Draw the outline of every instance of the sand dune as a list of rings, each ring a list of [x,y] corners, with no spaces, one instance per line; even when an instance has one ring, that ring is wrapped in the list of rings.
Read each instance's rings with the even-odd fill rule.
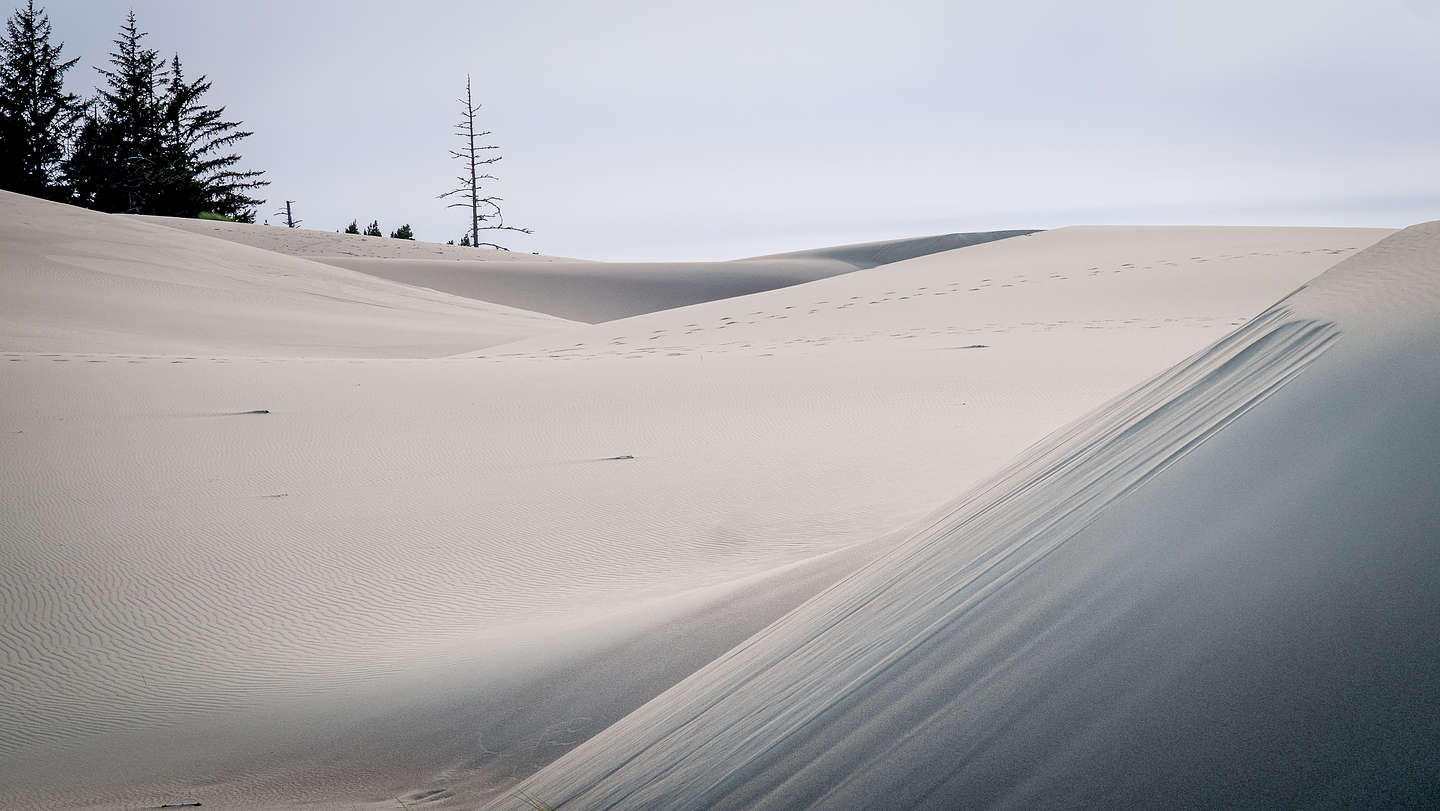
[[[1031,233],[1027,231],[999,231],[892,240],[789,253],[724,262],[629,263],[595,262],[508,263],[494,260],[471,263],[436,260],[407,260],[323,257],[319,260],[404,283],[547,313],[564,318],[595,323],[791,286],[907,259]]]
[[[1004,357],[1024,357],[1027,362],[1076,363],[1103,369],[1111,360],[1124,367],[1152,350],[1133,344],[1155,342],[1157,349],[1173,338],[1197,348],[1260,310],[1252,295],[1274,283],[1272,300],[1388,232],[1376,229],[1166,228],[1069,227],[930,255],[769,293],[686,307],[605,324],[551,333],[470,354],[489,358],[626,357],[747,355],[765,359],[798,351],[853,356],[896,353],[936,374]],[[963,362],[947,353],[988,350]],[[1097,345],[1082,351],[1074,342],[1091,340]]]
[[[5,219],[4,259],[0,266],[0,341],[6,349],[43,352],[316,356],[434,356],[495,344],[569,325],[555,317],[404,286],[323,264],[197,236],[143,222],[0,192],[0,218]]]
[[[724,262],[596,262],[318,231],[159,217],[139,217],[145,221],[311,259],[402,283],[591,323],[770,290],[939,252],[1033,232],[1009,231],[908,238],[809,250]]]
[[[307,345],[312,357],[142,356],[114,347],[116,330],[41,353],[8,336],[0,357],[0,543],[0,652],[0,806],[51,807],[202,801],[208,806],[396,806],[395,799],[474,806],[603,729],[891,545],[897,532],[996,472],[1035,441],[1188,356],[1335,262],[1389,233],[1381,230],[1074,228],[951,250],[782,289],[557,332],[446,359],[326,359],[330,347]],[[212,240],[169,242],[150,226],[97,215],[84,229],[140,228],[144,238],[114,237],[136,267],[189,267],[191,251],[222,261],[284,262],[286,258]],[[73,251],[76,232],[25,225],[23,256]],[[443,332],[414,355],[451,350],[453,332]],[[363,309],[380,331],[395,317],[388,307]],[[10,271],[18,292],[45,279]],[[173,329],[164,313],[150,311],[155,333]],[[231,318],[256,317],[240,295]],[[92,293],[134,300],[124,285]],[[66,287],[52,307],[75,313]],[[387,296],[411,293],[375,279]],[[323,317],[330,300],[308,296]]]
[[[521,252],[480,249],[413,240],[404,240],[301,228],[291,229],[274,225],[262,225],[184,218],[142,215],[115,215],[124,219],[145,222],[301,258],[338,257],[401,259],[441,259],[475,261],[495,260],[515,263],[580,262],[584,260],[546,256]]]
[[[844,264],[853,269],[866,269],[1006,238],[1036,233],[1036,229],[987,232],[960,233],[876,241],[765,255],[736,261],[765,262],[780,260],[823,260]]]
[[[1433,805],[1440,797],[1433,743],[1440,731],[1436,578],[1440,576],[1440,449],[1432,425],[1439,402],[1440,222],[1407,230],[1346,261],[1207,349],[1046,440],[998,476],[951,503],[914,536],[543,771],[521,787],[556,808],[737,808],[1280,806]],[[494,807],[529,807],[512,796]]]

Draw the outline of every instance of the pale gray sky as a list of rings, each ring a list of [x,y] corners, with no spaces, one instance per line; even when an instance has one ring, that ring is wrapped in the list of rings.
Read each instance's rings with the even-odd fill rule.
[[[518,250],[601,259],[725,258],[863,240],[965,230],[1109,223],[1399,225],[1440,217],[1440,18],[1435,0],[1208,0],[1204,2],[815,2],[532,2],[299,0],[217,3],[188,0],[42,0],[69,55],[83,56],[70,84],[89,94],[127,9],[133,7],[151,45],[215,80],[210,97],[257,133],[242,145],[249,166],[268,171],[266,215],[291,198],[307,227],[333,230],[378,218],[386,231],[408,220],[421,239],[459,238],[467,218],[435,198],[456,172],[446,153],[467,71],[504,160],[495,169],[508,220],[537,232],[502,240]]]

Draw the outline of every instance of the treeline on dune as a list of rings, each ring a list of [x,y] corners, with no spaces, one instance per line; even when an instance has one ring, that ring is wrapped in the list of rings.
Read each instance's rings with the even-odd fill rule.
[[[63,42],[54,42],[49,16],[31,0],[12,14],[0,39],[0,188],[107,212],[193,217],[203,214],[252,223],[262,201],[251,194],[268,183],[258,170],[241,168],[242,158],[234,148],[252,133],[241,128],[241,122],[227,119],[224,106],[211,106],[204,100],[213,83],[204,75],[188,79],[178,53],[165,60],[157,49],[149,48],[131,10],[116,37],[106,66],[96,68],[101,81],[90,99],[65,91],[64,78],[81,57],[65,58]]]
[[[95,68],[100,82],[88,99],[65,89],[66,75],[80,63],[79,56],[67,57],[45,10],[29,0],[11,14],[0,37],[0,189],[107,212],[254,222],[262,199],[252,195],[268,184],[263,171],[244,168],[236,146],[254,133],[226,116],[226,108],[205,101],[213,85],[205,74],[190,80],[178,53],[167,59],[148,45],[133,11],[128,13],[116,36],[106,64]],[[485,186],[496,178],[485,169],[501,160],[475,121],[481,106],[473,101],[468,76],[461,118],[452,134],[463,146],[448,151],[464,165],[454,187],[438,196],[469,215],[459,245],[505,249],[481,237],[497,230],[530,234],[531,229],[505,224],[498,197]],[[276,214],[287,228],[299,227],[291,199]],[[415,239],[408,222],[390,232],[392,238]],[[383,237],[377,221],[372,221],[364,234]],[[345,233],[362,233],[353,220]]]

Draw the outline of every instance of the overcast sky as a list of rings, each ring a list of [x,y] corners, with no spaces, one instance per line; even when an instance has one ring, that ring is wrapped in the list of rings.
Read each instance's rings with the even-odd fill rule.
[[[467,71],[503,160],[495,169],[508,223],[534,228],[535,235],[502,238],[513,249],[598,259],[726,258],[864,240],[966,230],[1087,224],[1243,224],[1402,225],[1440,217],[1440,5],[1432,0],[1212,0],[1185,3],[1099,2],[662,2],[259,0],[228,4],[188,0],[42,0],[68,55],[81,55],[71,88],[89,95],[127,9],[133,7],[150,45],[214,80],[210,103],[223,104],[257,134],[241,145],[248,166],[267,171],[265,217],[291,198],[306,227],[334,230],[377,218],[386,231],[408,221],[422,240],[459,239],[468,218],[435,197],[451,186],[458,163],[446,159]]]

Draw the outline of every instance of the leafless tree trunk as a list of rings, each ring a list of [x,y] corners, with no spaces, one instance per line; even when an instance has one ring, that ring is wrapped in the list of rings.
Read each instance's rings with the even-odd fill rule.
[[[283,213],[285,217],[286,226],[291,229],[298,228],[303,220],[296,220],[293,216],[292,205],[294,201],[286,200],[284,210],[275,212],[275,215],[278,216]]]
[[[451,203],[448,207],[468,208],[470,212],[470,243],[477,247],[483,245],[502,250],[509,250],[495,243],[479,241],[479,233],[483,230],[505,230],[528,234],[533,233],[530,229],[505,225],[499,203],[503,198],[483,194],[482,181],[495,180],[495,176],[484,172],[481,168],[501,161],[501,156],[482,157],[487,150],[496,150],[497,146],[483,144],[483,139],[492,134],[488,131],[476,132],[475,117],[481,106],[473,102],[470,76],[467,75],[466,97],[457,100],[462,106],[462,118],[455,126],[455,134],[465,143],[461,150],[450,150],[451,156],[462,161],[462,174],[456,178],[459,186],[438,196],[439,198],[460,197],[459,201]]]

